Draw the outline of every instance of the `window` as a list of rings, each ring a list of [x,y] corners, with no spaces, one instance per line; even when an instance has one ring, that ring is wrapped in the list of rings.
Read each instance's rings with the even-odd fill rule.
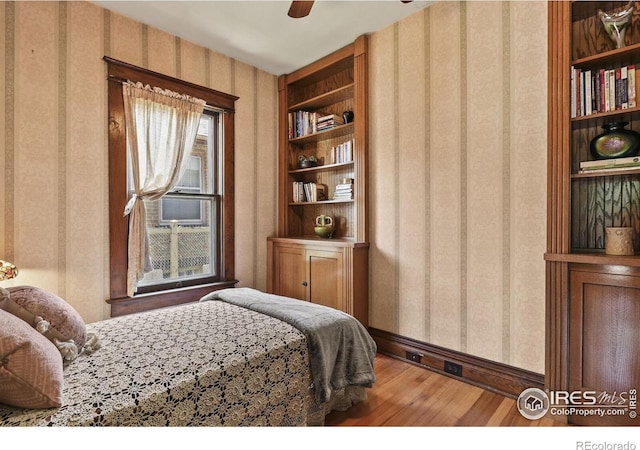
[[[201,118],[195,142],[185,171],[174,188],[160,199],[152,201],[145,201],[149,250],[152,270],[138,283],[138,292],[147,292],[197,284],[205,280],[213,282],[218,281],[221,239],[217,232],[220,228],[220,188],[216,182],[222,166],[219,162],[222,145],[220,141],[220,112],[207,107]]]
[[[233,286],[236,282],[233,278],[233,164],[234,108],[236,97],[142,69],[105,57],[108,64],[109,80],[109,135],[110,185],[109,190],[111,290],[110,301],[113,316],[196,300],[203,295],[216,289]],[[126,294],[128,220],[123,215],[124,206],[131,195],[124,126],[124,108],[121,83],[126,80],[136,81],[203,99],[207,102],[187,167],[174,189],[158,200],[144,203],[147,209],[146,220],[152,269],[138,284],[136,295],[130,299]]]

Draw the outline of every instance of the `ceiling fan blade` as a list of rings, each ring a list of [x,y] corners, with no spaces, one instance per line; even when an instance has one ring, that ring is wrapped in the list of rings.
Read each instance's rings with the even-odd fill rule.
[[[309,1],[293,0],[288,12],[288,16],[295,18],[300,18],[305,17],[309,14],[314,2],[315,1]]]

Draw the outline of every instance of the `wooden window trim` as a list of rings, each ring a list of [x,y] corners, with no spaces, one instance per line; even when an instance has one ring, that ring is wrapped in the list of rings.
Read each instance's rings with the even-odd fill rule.
[[[233,286],[238,282],[234,278],[234,134],[235,102],[238,97],[134,66],[105,56],[103,59],[107,62],[108,98],[109,198],[110,297],[107,303],[111,304],[111,317],[195,301],[203,295],[214,290]],[[190,287],[137,295],[131,298],[126,295],[128,220],[122,213],[128,200],[126,185],[126,137],[124,117],[124,103],[122,93],[122,83],[126,80],[136,81],[193,96],[205,100],[209,105],[223,110],[222,123],[224,136],[223,173],[223,197],[222,206],[223,234],[221,270],[222,281]]]

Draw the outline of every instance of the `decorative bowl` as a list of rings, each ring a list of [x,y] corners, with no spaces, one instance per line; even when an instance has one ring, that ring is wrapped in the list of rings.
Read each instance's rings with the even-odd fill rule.
[[[318,164],[316,160],[312,160],[307,159],[303,160],[300,160],[298,164],[298,167],[301,169],[305,168],[316,167]]]
[[[323,238],[331,238],[334,232],[334,228],[333,224],[328,226],[315,226],[314,228],[315,234]]]

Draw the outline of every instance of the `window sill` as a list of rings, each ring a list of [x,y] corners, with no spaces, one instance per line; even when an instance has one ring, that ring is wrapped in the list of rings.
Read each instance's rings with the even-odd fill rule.
[[[238,282],[238,280],[227,281],[219,282],[164,291],[141,294],[134,297],[117,298],[107,300],[107,303],[111,305],[111,317],[115,317],[135,313],[197,301],[203,296],[211,292],[227,288],[233,288]]]

